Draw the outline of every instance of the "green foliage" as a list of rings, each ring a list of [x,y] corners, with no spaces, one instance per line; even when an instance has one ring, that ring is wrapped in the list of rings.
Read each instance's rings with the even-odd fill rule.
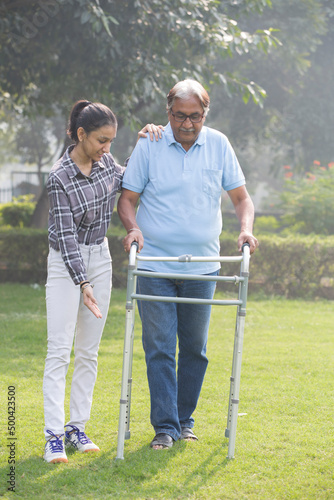
[[[47,257],[49,249],[48,242],[47,230],[42,230],[29,228],[17,229],[12,229],[0,228],[0,282],[7,282],[38,283],[44,284],[46,279]],[[126,286],[127,266],[127,256],[124,252],[121,242],[124,236],[112,236],[108,231],[109,244],[113,259],[113,286],[120,287]]]
[[[165,97],[166,93],[177,80],[191,76],[201,81],[207,86],[217,80],[229,93],[232,89],[241,92],[245,99],[252,98],[256,103],[263,100],[264,92],[261,86],[237,73],[217,70],[217,61],[257,51],[268,52],[280,43],[269,26],[257,28],[254,32],[245,32],[235,20],[226,15],[226,6],[215,0],[140,0],[106,1],[76,0],[51,2],[47,0],[32,3],[19,0],[15,3],[7,2],[2,3],[0,23],[1,73],[0,96],[6,96],[7,102],[19,106],[30,115],[36,112],[52,115],[59,107],[65,116],[74,100],[83,97],[104,102],[112,107],[120,118],[128,123],[136,122],[138,112],[143,106]],[[256,8],[261,11],[270,4],[270,0],[247,0],[238,7],[241,16]]]
[[[330,163],[327,167],[319,166],[317,160],[311,171],[307,173],[302,179],[293,180],[293,171],[288,171],[286,175],[292,174],[286,180],[284,191],[280,194],[281,202],[280,208],[284,210],[281,220],[283,227],[287,227],[289,231],[299,232],[305,234],[313,233],[317,234],[330,235],[334,235],[334,219],[333,215],[334,211],[334,163]]]
[[[294,235],[290,233],[288,237],[257,235],[261,245],[252,256],[250,269],[251,275],[250,281],[252,289],[261,290],[265,295],[276,294],[290,298],[299,297],[325,297],[329,299],[334,299],[334,236],[326,237],[318,235]]]
[[[254,234],[264,234],[277,232],[280,228],[281,226],[280,222],[276,217],[272,216],[258,216],[260,217],[256,217],[254,225]]]
[[[272,177],[278,175],[281,165],[288,163],[302,172],[317,157],[324,165],[334,160],[334,143],[333,139],[334,119],[333,81],[334,77],[333,53],[334,39],[334,17],[332,0],[301,0],[295,1],[281,0],[272,3],[272,8],[263,10],[260,15],[254,14],[247,17],[238,18],[240,1],[227,12],[231,17],[235,16],[246,31],[253,31],[260,25],[270,24],[279,30],[276,35],[283,44],[266,56],[263,52],[253,53],[251,57],[244,56],[221,62],[221,66],[225,71],[237,72],[261,85],[267,91],[263,109],[258,106],[250,106],[237,99],[226,99],[218,86],[210,95],[216,105],[210,112],[209,118],[215,126],[226,133],[236,150],[248,180],[255,183],[267,181],[269,185],[274,183]]]
[[[329,299],[334,299],[334,236],[330,237],[294,235],[288,237],[260,235],[260,246],[251,258],[250,277],[250,291],[259,291],[267,295],[278,294],[289,298],[300,297],[325,297]],[[28,229],[16,229],[6,230],[2,229],[0,233],[0,282],[45,283],[48,248],[47,231]],[[124,252],[121,242],[124,236],[118,236],[118,228],[116,234],[108,233],[109,245],[113,260],[113,287],[126,288],[128,257]],[[221,255],[238,255],[237,244],[238,233],[223,232],[221,239]],[[221,273],[239,274],[239,264],[230,264],[227,270],[223,265]]]
[[[30,224],[31,218],[35,208],[36,203],[33,201],[34,195],[30,194],[28,195],[22,195],[12,199],[14,201],[4,204],[0,205],[0,214],[2,218],[4,224],[14,227],[28,227]]]
[[[46,119],[42,116],[33,119],[28,117],[20,117],[18,125],[15,131],[15,138],[11,145],[11,150],[15,144],[16,151],[22,162],[30,164],[37,164],[39,174],[43,166],[52,165],[55,154],[59,157],[61,147],[64,141],[64,119],[57,114],[51,118]],[[49,140],[52,134],[53,143]]]
[[[1,280],[3,282],[41,283],[45,282],[46,276],[46,266],[48,250],[48,246],[47,231],[24,228],[22,229],[0,229],[0,254],[1,264],[0,268]]]
[[[303,297],[304,298],[325,297],[329,299],[334,299],[334,236],[325,237],[316,235],[295,235],[291,233],[285,237],[278,235],[257,235],[259,242],[259,247],[251,257],[250,268],[250,279],[249,286],[251,291],[258,291],[266,295],[280,295],[289,298]],[[236,243],[238,234],[223,234],[221,238],[221,255],[237,255]],[[239,273],[238,268],[235,264],[234,274]],[[222,273],[226,274],[223,266]]]

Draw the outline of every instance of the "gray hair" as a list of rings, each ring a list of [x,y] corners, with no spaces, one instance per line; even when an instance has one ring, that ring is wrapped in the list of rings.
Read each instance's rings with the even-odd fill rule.
[[[210,98],[207,92],[203,86],[198,82],[194,80],[190,79],[186,79],[177,83],[170,91],[167,96],[167,104],[166,108],[169,113],[176,99],[188,99],[193,96],[198,97],[201,103],[204,112],[204,116],[206,116],[209,110],[210,102]]]

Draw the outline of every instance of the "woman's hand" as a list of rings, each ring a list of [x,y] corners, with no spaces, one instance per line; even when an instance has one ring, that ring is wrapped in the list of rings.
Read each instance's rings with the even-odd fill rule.
[[[138,137],[137,141],[141,138],[146,138],[148,133],[150,137],[150,140],[153,141],[155,136],[156,141],[157,141],[162,138],[162,132],[164,129],[163,125],[147,124],[145,127],[138,132]]]
[[[97,301],[94,296],[92,286],[88,286],[86,287],[85,287],[82,293],[83,293],[83,301],[85,305],[96,317],[96,318],[100,319],[102,318],[102,314],[97,304]]]

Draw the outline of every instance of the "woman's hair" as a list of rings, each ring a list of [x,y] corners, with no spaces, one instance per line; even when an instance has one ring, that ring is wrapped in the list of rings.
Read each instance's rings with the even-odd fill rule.
[[[113,112],[106,106],[100,103],[94,103],[84,100],[79,100],[74,105],[70,114],[67,133],[73,141],[78,142],[78,138],[77,131],[79,127],[83,128],[87,134],[101,127],[108,125],[115,127],[117,127],[117,119]]]
[[[210,98],[207,92],[202,85],[198,82],[194,80],[190,79],[186,79],[177,83],[170,91],[167,96],[167,111],[170,111],[176,99],[188,99],[193,96],[197,96],[201,103],[204,112],[204,116],[206,116],[209,110],[210,102]]]

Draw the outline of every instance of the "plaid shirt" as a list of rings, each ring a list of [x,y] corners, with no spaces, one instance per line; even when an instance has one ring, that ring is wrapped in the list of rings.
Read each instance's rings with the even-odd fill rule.
[[[51,170],[47,183],[48,194],[50,203],[48,236],[50,246],[56,250],[60,250],[65,264],[74,283],[78,284],[82,281],[87,280],[87,274],[80,250],[79,244],[90,245],[101,244],[105,238],[114,207],[116,194],[120,189],[125,168],[116,164],[111,154],[104,154],[101,161],[93,163],[90,177],[85,176],[71,159],[69,155],[74,146],[68,148],[63,157],[58,160]]]

